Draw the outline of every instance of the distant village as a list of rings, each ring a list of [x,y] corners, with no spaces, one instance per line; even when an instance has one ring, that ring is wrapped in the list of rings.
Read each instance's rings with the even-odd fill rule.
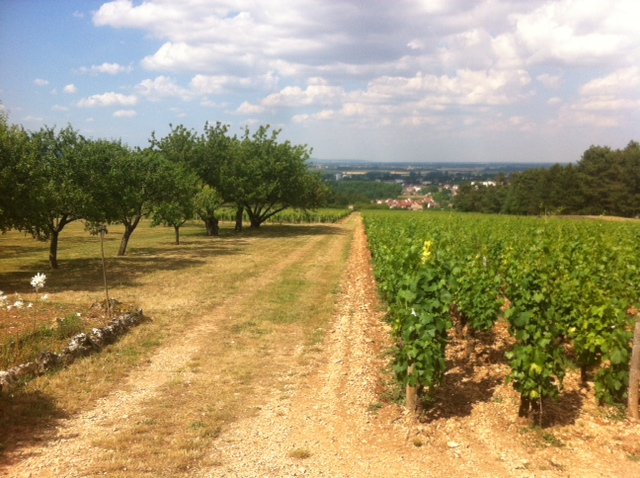
[[[456,163],[417,163],[413,164],[397,163],[367,163],[359,161],[330,161],[324,162],[316,160],[314,167],[323,173],[324,180],[335,185],[347,183],[381,183],[401,186],[397,194],[391,194],[387,197],[383,194],[376,193],[369,201],[374,205],[382,207],[386,206],[392,209],[414,210],[441,209],[451,207],[453,198],[458,195],[460,186],[466,183],[488,186],[495,185],[495,179],[500,174],[507,174],[528,169],[531,165],[520,164],[516,165],[492,163],[480,164]],[[335,189],[345,191],[345,187]]]
[[[399,184],[403,186],[402,192],[399,198],[390,198],[371,201],[378,205],[382,205],[386,204],[390,209],[401,209],[418,211],[426,209],[434,209],[448,206],[448,204],[442,204],[436,199],[434,190],[436,187],[441,203],[443,197],[449,199],[456,196],[459,188],[459,184],[452,184],[434,185],[432,181],[426,180],[421,180],[420,185],[410,184],[406,184],[411,174],[406,171],[390,171],[390,175],[401,176],[402,178],[384,182]],[[336,181],[355,179],[365,176],[366,172],[360,171],[349,171],[342,173],[337,173],[335,176]],[[496,184],[491,182],[482,182],[483,185]]]
[[[391,209],[402,209],[418,211],[420,210],[437,208],[443,206],[437,202],[432,193],[423,194],[423,186],[404,186],[402,193],[403,198],[399,199],[395,199],[375,200],[376,204],[380,205],[385,204]],[[441,192],[442,190],[450,191],[452,197],[456,195],[458,190],[458,185],[446,184],[438,188]],[[427,180],[425,186],[431,185]]]

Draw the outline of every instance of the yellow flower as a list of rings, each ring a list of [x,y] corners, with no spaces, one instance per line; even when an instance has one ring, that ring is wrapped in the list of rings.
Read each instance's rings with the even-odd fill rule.
[[[433,249],[433,245],[432,241],[429,240],[425,241],[425,242],[423,246],[422,263],[425,264],[430,258],[432,254]]]

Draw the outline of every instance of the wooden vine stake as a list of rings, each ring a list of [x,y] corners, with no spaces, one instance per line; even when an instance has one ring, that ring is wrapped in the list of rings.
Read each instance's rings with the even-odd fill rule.
[[[101,247],[102,265],[104,285],[106,300],[106,306],[107,320],[111,320],[111,305],[109,297],[108,284],[107,280],[105,255],[104,248],[104,242],[105,228],[101,226],[100,231],[100,241]]]
[[[628,417],[635,420],[639,420],[639,398],[640,376],[640,313],[636,313],[636,321],[634,335],[632,354],[630,365],[629,380],[628,405]]]
[[[420,401],[418,395],[418,388],[414,386],[410,386],[407,382],[406,391],[406,406],[409,412],[414,416],[418,414],[420,410]],[[411,364],[408,368],[408,375],[412,375],[414,370],[414,364]]]

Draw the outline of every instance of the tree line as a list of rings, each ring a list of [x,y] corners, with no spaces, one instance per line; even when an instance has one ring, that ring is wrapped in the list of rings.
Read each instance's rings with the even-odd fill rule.
[[[613,149],[607,146],[592,146],[586,150],[576,165],[569,164],[564,166],[559,164],[547,169],[533,169],[513,174],[507,177],[501,173],[497,178],[494,186],[468,183],[460,186],[457,196],[453,200],[454,207],[460,211],[525,215],[564,214],[591,215],[609,215],[625,217],[637,217],[640,213],[640,143],[632,141],[623,149]]]
[[[152,132],[148,147],[132,148],[118,140],[92,139],[82,135],[70,125],[64,128],[44,127],[32,133],[19,125],[10,124],[6,113],[0,112],[0,231],[20,230],[48,243],[50,268],[58,268],[57,248],[60,232],[72,221],[83,220],[90,231],[96,232],[110,224],[123,223],[124,229],[118,255],[125,255],[130,238],[143,217],[150,217],[153,225],[166,225],[174,228],[178,245],[180,228],[186,221],[197,217],[204,221],[208,235],[218,236],[218,218],[215,211],[224,203],[236,207],[236,231],[242,231],[242,220],[245,210],[252,227],[256,228],[272,216],[289,207],[317,208],[326,197],[326,189],[319,175],[309,172],[307,165],[311,150],[306,146],[279,140],[280,131],[261,125],[253,134],[247,127],[240,136],[230,134],[228,125],[206,123],[202,132],[171,125],[169,135],[159,138]]]
[[[331,192],[329,199],[331,205],[335,207],[345,207],[351,204],[356,204],[366,207],[374,200],[392,198],[398,197],[402,192],[402,185],[371,181],[337,181],[328,181],[327,184]]]

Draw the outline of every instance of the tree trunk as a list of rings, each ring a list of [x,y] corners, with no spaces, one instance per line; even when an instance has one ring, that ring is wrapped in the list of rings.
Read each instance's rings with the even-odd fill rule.
[[[205,224],[206,229],[207,233],[207,236],[219,237],[219,220],[215,217],[201,217],[201,218]]]
[[[175,234],[175,243],[176,245],[180,245],[180,226],[174,226]]]
[[[628,417],[637,420],[639,417],[639,405],[638,400],[640,381],[640,314],[636,315],[636,320],[633,344],[632,355],[630,363],[628,400]]]
[[[125,224],[125,230],[122,237],[118,253],[117,255],[120,256],[125,256],[129,240],[132,234],[134,229],[131,225]]]
[[[252,214],[249,214],[251,228],[258,228],[261,226],[262,222],[260,218],[260,217],[257,216]]]
[[[243,219],[244,207],[242,206],[238,206],[236,213],[235,229],[235,232],[241,232],[243,227],[243,223],[242,225]]]
[[[130,221],[127,219],[123,220],[123,224],[125,227],[125,231],[122,238],[119,250],[117,256],[125,256],[128,245],[129,240],[134,231],[142,218],[142,214],[132,217],[134,218]]]
[[[57,259],[57,252],[59,235],[60,231],[54,228],[51,233],[50,245],[49,252],[49,264],[51,269],[58,269],[59,267]]]

